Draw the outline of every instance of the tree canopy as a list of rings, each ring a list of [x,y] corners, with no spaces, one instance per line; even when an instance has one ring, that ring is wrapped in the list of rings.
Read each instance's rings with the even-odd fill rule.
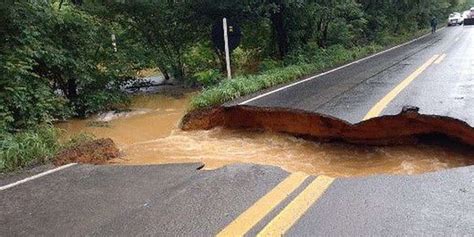
[[[257,73],[273,67],[297,64],[310,58],[305,54],[336,47],[351,48],[370,44],[387,45],[394,36],[412,33],[429,26],[429,21],[434,15],[443,20],[451,11],[460,11],[472,3],[460,0],[250,0],[243,1],[223,0],[57,0],[27,1],[13,0],[0,2],[0,97],[0,129],[4,131],[14,131],[57,119],[73,116],[84,116],[99,111],[112,108],[127,101],[122,86],[136,77],[136,71],[147,68],[158,68],[164,76],[189,85],[208,85],[220,81],[222,69],[222,56],[215,51],[210,40],[210,32],[213,24],[225,17],[238,22],[243,32],[242,44],[233,54],[233,63],[237,74],[248,74]],[[117,53],[112,46],[111,34],[117,36]]]

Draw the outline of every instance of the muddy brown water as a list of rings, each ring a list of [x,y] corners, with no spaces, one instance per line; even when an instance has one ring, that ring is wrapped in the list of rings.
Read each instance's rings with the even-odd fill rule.
[[[115,113],[111,112],[98,115],[86,120],[73,120],[57,125],[66,130],[67,136],[83,132],[90,133],[99,138],[112,138],[124,154],[122,158],[111,161],[110,163],[134,165],[194,162],[203,162],[206,169],[212,169],[235,163],[249,163],[278,166],[291,172],[300,171],[311,174],[323,174],[335,177],[364,176],[379,174],[417,174],[470,165],[474,165],[474,156],[471,149],[465,149],[457,146],[441,145],[420,145],[386,146],[380,147],[344,144],[340,143],[318,143],[297,138],[287,135],[261,132],[226,130],[219,128],[207,131],[195,131],[185,132],[178,129],[178,123],[185,112],[190,96],[190,94],[179,97],[173,97],[161,95],[150,95],[134,96],[130,112]]]

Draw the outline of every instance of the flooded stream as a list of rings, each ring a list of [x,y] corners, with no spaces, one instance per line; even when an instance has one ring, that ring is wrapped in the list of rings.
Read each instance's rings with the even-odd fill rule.
[[[245,131],[234,131],[222,129],[216,129],[208,131],[198,131],[184,132],[178,129],[179,120],[184,115],[190,94],[182,96],[147,95],[135,96],[129,112],[115,113],[111,112],[98,115],[86,120],[74,120],[57,125],[66,130],[69,135],[85,132],[93,134],[98,138],[109,137],[113,139],[124,154],[122,158],[110,162],[114,163],[135,165],[142,164],[157,164],[191,162],[203,162],[206,169],[214,169],[228,164],[239,163],[252,163],[278,166],[291,172],[300,171],[312,174],[324,174],[336,177],[361,176],[380,174],[416,174],[469,165],[474,165],[474,156],[472,150],[456,146],[417,145],[376,147],[372,146],[351,145],[338,143],[318,143],[296,138],[288,135]]]

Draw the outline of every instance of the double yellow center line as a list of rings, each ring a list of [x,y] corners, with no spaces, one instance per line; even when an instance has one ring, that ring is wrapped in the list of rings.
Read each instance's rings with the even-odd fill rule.
[[[326,189],[330,186],[334,179],[326,176],[319,176],[287,206],[267,225],[264,228],[257,236],[280,236],[289,230],[317,200],[322,196]]]
[[[412,82],[430,66],[434,63],[439,64],[446,56],[444,53],[440,58],[439,55],[435,55],[432,57],[414,72],[411,74],[399,84],[383,98],[373,107],[371,109],[362,120],[367,120],[379,116],[389,103],[395,99],[397,95],[401,92]]]
[[[243,236],[288,197],[292,193],[299,187],[300,187],[309,176],[303,173],[298,172],[290,175],[238,217],[220,232],[217,236]],[[294,224],[325,191],[330,186],[334,179],[326,176],[319,176],[313,181],[284,208],[257,236],[281,235],[291,228]]]
[[[243,236],[248,232],[273,210],[301,186],[309,176],[303,173],[298,172],[290,175],[233,221],[218,234],[219,237],[228,236]],[[326,176],[319,176],[314,180],[285,207],[259,232],[257,236],[280,236],[287,232],[304,214],[324,193],[331,185],[334,179]],[[380,115],[381,113],[392,100],[432,64],[440,64],[446,56],[446,54],[440,55],[435,55],[400,83],[375,105],[367,114],[363,119],[366,120]]]

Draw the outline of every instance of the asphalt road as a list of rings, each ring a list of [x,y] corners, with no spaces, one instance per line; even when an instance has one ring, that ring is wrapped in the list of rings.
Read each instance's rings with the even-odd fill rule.
[[[353,123],[357,123],[367,118],[384,115],[399,114],[404,106],[417,106],[422,114],[447,116],[462,120],[474,127],[474,26],[463,27],[450,27],[406,45],[325,75],[294,85],[286,85],[278,87],[234,101],[228,105],[241,104],[264,107],[275,107],[297,109],[329,115]],[[390,100],[386,97],[399,85],[404,88]],[[383,98],[385,103],[378,107],[379,111],[372,111],[372,116],[367,115]],[[278,90],[282,87],[286,89]]]
[[[334,178],[286,172],[278,168],[258,165],[234,165],[211,171],[200,170],[201,164],[183,164],[156,166],[106,166],[74,165],[55,172],[8,188],[0,187],[0,236],[210,236],[214,235],[225,236],[278,236],[283,233],[289,236],[400,236],[406,235],[469,236],[474,234],[474,167],[466,167],[417,176],[379,176],[363,178]],[[374,116],[399,113],[404,105],[418,106],[421,113],[451,116],[465,121],[472,126],[474,122],[474,27],[453,27],[387,52],[298,84],[275,88],[240,99],[232,104],[295,108],[327,114],[355,123]],[[15,177],[0,178],[1,185],[14,181]]]
[[[270,194],[274,188],[295,175],[274,167],[251,165],[234,165],[211,171],[198,170],[200,164],[144,166],[102,166],[76,165],[0,192],[0,236],[185,236],[213,236],[226,229],[243,213],[255,207],[264,216],[242,223],[237,223],[237,227],[249,236],[261,233],[273,221],[281,217],[285,209],[321,177],[302,176],[299,182],[290,182],[284,189],[281,200]],[[382,176],[357,179],[336,179],[327,187],[319,200],[308,201],[311,205],[303,209],[305,213],[298,217],[294,224],[288,227],[287,236],[391,235],[469,235],[474,233],[474,185],[474,168],[467,167],[418,176]],[[274,205],[270,211],[265,205]],[[257,202],[263,198],[268,198],[263,202]],[[298,205],[292,209],[298,210]]]

